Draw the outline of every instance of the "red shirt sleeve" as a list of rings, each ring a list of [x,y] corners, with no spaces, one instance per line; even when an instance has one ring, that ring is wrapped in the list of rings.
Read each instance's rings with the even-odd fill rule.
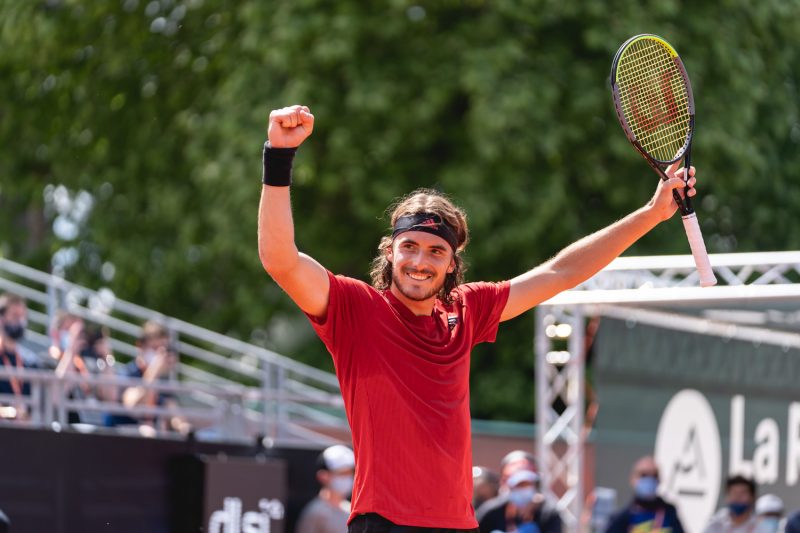
[[[461,292],[465,308],[465,317],[473,332],[473,345],[485,342],[491,342],[495,341],[501,315],[506,305],[510,290],[510,282],[505,281],[501,282],[478,282],[463,284],[456,289]]]
[[[373,300],[378,294],[371,286],[362,281],[339,275],[335,275],[328,270],[330,284],[328,308],[324,317],[317,317],[307,314],[313,328],[334,358],[350,352],[352,340],[356,337],[354,333],[368,321]]]

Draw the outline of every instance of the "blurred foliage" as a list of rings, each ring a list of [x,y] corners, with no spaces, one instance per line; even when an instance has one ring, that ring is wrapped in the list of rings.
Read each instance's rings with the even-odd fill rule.
[[[199,324],[284,351],[295,358],[331,370],[329,358],[302,317],[260,267],[256,247],[256,215],[260,188],[260,153],[269,109],[296,103],[308,104],[317,117],[316,130],[299,154],[293,195],[298,245],[333,271],[363,278],[387,223],[383,210],[396,197],[424,185],[449,192],[469,213],[473,243],[468,250],[469,280],[509,278],[541,262],[572,241],[615,220],[649,200],[656,179],[626,141],[615,119],[607,76],[615,49],[629,36],[646,32],[664,35],[682,55],[694,85],[698,126],[693,157],[701,180],[699,212],[710,252],[800,249],[800,57],[800,2],[796,0],[653,1],[565,2],[553,0],[443,0],[418,4],[405,0],[294,0],[290,2],[234,0],[0,0],[0,244],[4,256],[49,271],[54,257],[70,279],[93,287],[108,286],[120,297]],[[502,326],[497,344],[479,347],[473,355],[473,415],[479,418],[533,419],[532,314]],[[638,242],[628,254],[688,253],[686,240],[677,217]]]

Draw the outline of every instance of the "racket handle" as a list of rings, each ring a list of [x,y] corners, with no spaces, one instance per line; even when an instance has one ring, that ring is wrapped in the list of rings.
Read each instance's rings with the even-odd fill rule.
[[[683,222],[687,235],[692,253],[700,278],[700,286],[705,287],[716,285],[717,281],[712,270],[702,235],[697,218],[696,213],[692,213],[682,217]]]

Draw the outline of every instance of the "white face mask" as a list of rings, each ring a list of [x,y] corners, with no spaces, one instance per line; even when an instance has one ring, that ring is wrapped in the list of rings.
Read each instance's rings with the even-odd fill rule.
[[[341,495],[346,497],[350,495],[353,489],[354,479],[351,475],[346,474],[344,475],[334,475],[330,477],[329,489],[340,494]]]
[[[158,351],[153,349],[143,350],[142,356],[146,364],[150,364],[157,356],[158,355]]]
[[[532,501],[536,494],[535,488],[531,486],[532,487],[526,487],[514,489],[511,489],[509,493],[509,500],[515,507],[520,508],[524,507]]]
[[[59,337],[60,348],[62,352],[65,351],[69,347],[70,335],[68,331],[61,331]]]

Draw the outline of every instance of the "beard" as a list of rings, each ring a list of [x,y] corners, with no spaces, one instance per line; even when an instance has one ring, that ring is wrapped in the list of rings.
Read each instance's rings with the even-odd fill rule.
[[[439,294],[444,286],[445,280],[443,279],[437,284],[427,290],[416,290],[410,287],[407,278],[405,278],[405,272],[399,272],[393,269],[392,274],[392,282],[397,288],[401,294],[410,300],[415,301],[424,301]],[[436,275],[429,271],[425,271],[420,273]]]

